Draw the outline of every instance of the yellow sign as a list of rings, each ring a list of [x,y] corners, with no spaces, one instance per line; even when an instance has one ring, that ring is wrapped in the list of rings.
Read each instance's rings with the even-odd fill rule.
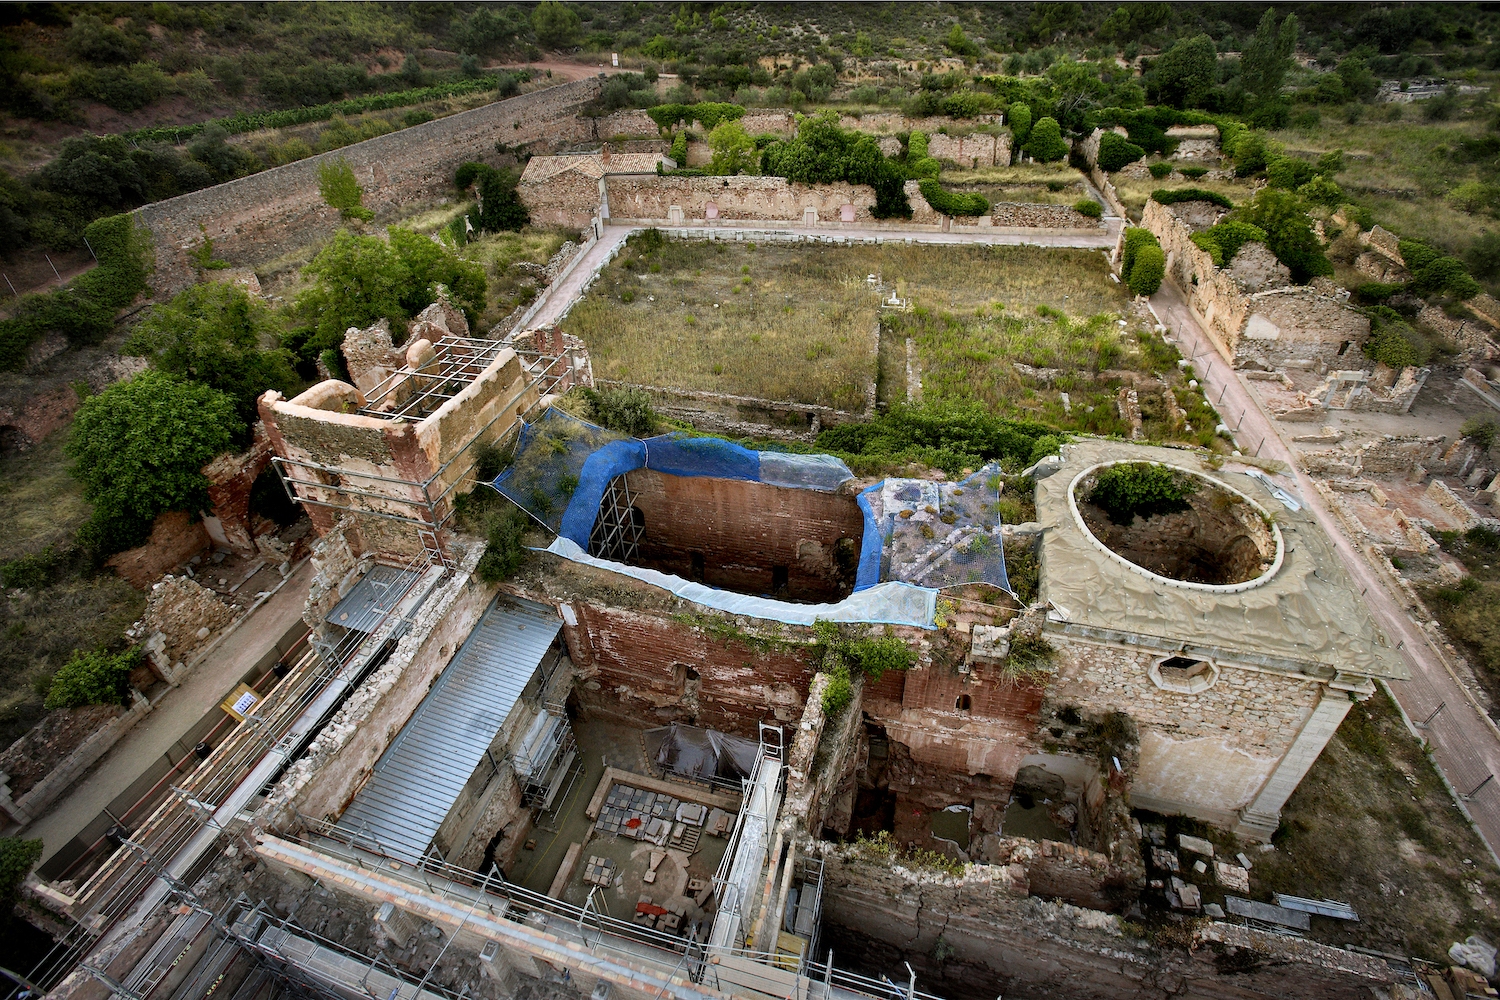
[[[222,709],[237,720],[243,721],[261,701],[262,697],[247,684],[241,683],[221,704]]]

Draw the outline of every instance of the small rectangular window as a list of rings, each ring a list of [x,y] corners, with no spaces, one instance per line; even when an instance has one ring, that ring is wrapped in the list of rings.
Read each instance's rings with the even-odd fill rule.
[[[788,588],[789,578],[788,567],[784,566],[772,566],[772,594],[778,594],[783,593]]]
[[[700,551],[693,551],[690,553],[691,565],[691,576],[693,580],[701,582],[705,580],[705,555]]]

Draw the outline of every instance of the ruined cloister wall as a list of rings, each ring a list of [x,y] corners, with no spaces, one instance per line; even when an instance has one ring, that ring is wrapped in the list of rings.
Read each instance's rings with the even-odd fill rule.
[[[438,476],[429,491],[435,499],[454,484],[468,479],[480,445],[506,440],[516,433],[521,417],[539,398],[538,388],[526,374],[513,350],[505,347],[479,376],[431,415],[416,425],[417,444],[426,456],[429,467],[428,476]]]
[[[1026,896],[1024,865],[971,866],[961,879],[862,857],[857,849],[825,847],[824,940],[838,954],[860,954],[866,966],[898,968],[907,960],[918,974],[918,989],[963,998],[1054,993],[1075,998],[1164,1000],[1168,997],[1207,1000],[1296,997],[1308,1000],[1366,1000],[1374,987],[1389,987],[1393,975],[1383,961],[1321,945],[1218,923],[1198,931],[1195,950],[1159,949],[1123,934],[1119,918],[1095,910]],[[1220,975],[1215,960],[1227,945],[1245,951],[1232,974]],[[934,960],[942,940],[948,957]]]
[[[1230,269],[1216,268],[1209,254],[1190,241],[1194,228],[1178,216],[1188,210],[1180,206],[1166,207],[1150,199],[1143,214],[1142,225],[1156,235],[1167,255],[1167,274],[1183,292],[1197,319],[1237,368],[1252,365],[1273,369],[1299,361],[1324,370],[1350,364],[1363,356],[1356,353],[1370,334],[1368,319],[1342,301],[1311,286],[1296,286],[1246,294]]]
[[[755,736],[760,721],[794,722],[801,718],[813,672],[811,649],[801,645],[793,627],[788,627],[786,642],[762,642],[746,631],[740,639],[736,620],[716,615],[695,616],[686,604],[682,612],[625,608],[600,600],[572,600],[565,603],[563,636],[577,672],[576,696],[586,712],[635,724],[660,725],[674,720],[745,736]],[[567,624],[570,614],[577,624]]]
[[[706,220],[706,207],[711,203],[718,207],[718,218],[725,221],[760,220],[803,222],[806,207],[815,209],[819,222],[838,222],[843,205],[854,206],[854,222],[866,224],[876,222],[870,211],[876,200],[874,189],[866,185],[839,184],[811,185],[792,182],[780,177],[744,176],[721,177],[661,176],[653,174],[610,174],[604,180],[611,221],[668,222],[672,206],[681,207],[684,220]]]
[[[258,825],[281,830],[294,821],[295,811],[314,818],[338,818],[371,774],[378,759],[410,718],[444,668],[468,636],[496,594],[497,586],[482,583],[472,572],[484,548],[479,544],[465,554],[450,578],[433,592],[418,610],[414,621],[387,660],[364,680],[272,790],[257,815]]]
[[[637,563],[688,578],[693,554],[703,559],[703,581],[711,586],[749,593],[772,593],[773,566],[787,569],[787,590],[792,599],[835,600],[850,592],[864,526],[863,515],[852,496],[719,478],[673,476],[650,470],[636,470],[625,478],[644,517],[644,534]],[[846,564],[841,568],[835,551],[840,539],[846,540]]]
[[[1159,688],[1147,675],[1152,663],[1168,654],[1158,651],[1121,646],[1048,632],[1048,638],[1057,649],[1057,672],[1048,689],[1042,717],[1048,725],[1068,706],[1085,715],[1124,711],[1137,723],[1140,743],[1139,762],[1131,783],[1132,802],[1158,811],[1181,812],[1224,825],[1233,825],[1239,811],[1252,801],[1309,720],[1324,688],[1318,681],[1279,674],[1246,665],[1218,662],[1219,678],[1210,688],[1192,695]]]
[[[237,265],[255,265],[333,234],[341,222],[339,212],[326,205],[319,190],[319,169],[325,162],[346,160],[365,191],[364,204],[383,219],[417,201],[451,195],[455,169],[464,161],[493,159],[497,139],[511,146],[591,137],[593,120],[575,116],[578,110],[601,91],[602,79],[595,77],[541,90],[435,120],[140,208],[135,214],[152,232],[157,256],[153,284],[159,292],[173,292],[193,282],[196,272],[186,252],[201,245],[205,237],[214,240],[214,255]]]
[[[985,775],[995,783],[995,794],[1004,797],[1024,757],[1038,749],[1037,720],[1044,690],[1034,684],[1011,681],[998,666],[974,663],[967,675],[930,659],[905,672],[889,672],[876,683],[866,685],[863,710],[886,730],[888,736],[906,746],[917,764],[959,775]],[[968,696],[971,706],[966,710],[959,708],[959,698]]]

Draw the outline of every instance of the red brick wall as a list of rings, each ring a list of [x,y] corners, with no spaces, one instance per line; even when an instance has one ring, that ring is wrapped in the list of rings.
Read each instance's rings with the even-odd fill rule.
[[[573,602],[579,625],[563,627],[568,652],[580,674],[575,691],[587,711],[650,726],[678,720],[742,735],[754,735],[759,721],[792,722],[800,718],[813,672],[808,651],[801,647],[760,650],[747,643],[710,635],[700,626],[659,614]]]
[[[852,591],[852,578],[841,580],[834,556],[834,544],[845,537],[854,543],[850,566],[857,560],[864,519],[853,497],[728,479],[674,476],[641,469],[628,475],[629,486],[638,496],[636,504],[645,517],[645,535],[638,563],[692,579],[692,552],[702,553],[705,584],[745,593],[764,594],[772,592],[772,566],[786,567],[788,572],[787,597],[806,600],[836,600]]]

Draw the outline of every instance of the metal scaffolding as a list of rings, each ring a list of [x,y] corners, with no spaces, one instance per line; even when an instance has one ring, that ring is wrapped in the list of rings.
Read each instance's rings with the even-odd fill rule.
[[[589,542],[588,551],[591,556],[631,564],[637,560],[640,543],[644,535],[644,525],[634,504],[636,499],[630,488],[625,474],[612,479],[604,493]]]

